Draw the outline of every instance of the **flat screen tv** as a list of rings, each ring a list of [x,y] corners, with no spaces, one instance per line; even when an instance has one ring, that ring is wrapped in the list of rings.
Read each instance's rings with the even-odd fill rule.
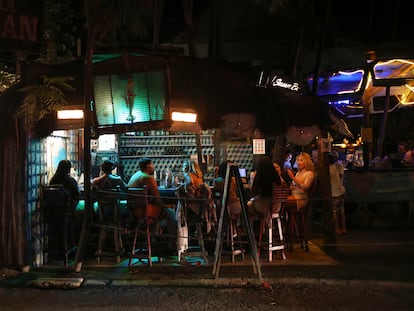
[[[166,84],[164,72],[160,71],[153,71],[151,72],[143,72],[101,75],[94,76],[93,87],[94,102],[98,126],[103,126],[123,124],[132,124],[142,122],[165,120],[166,116]]]

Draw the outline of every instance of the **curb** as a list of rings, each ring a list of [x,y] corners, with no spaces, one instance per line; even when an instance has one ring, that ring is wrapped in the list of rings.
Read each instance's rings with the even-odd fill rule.
[[[217,279],[182,279],[160,280],[115,280],[93,279],[85,279],[82,285],[87,287],[112,286],[116,287],[120,286],[155,287],[199,287],[246,287],[263,286],[257,278],[221,278]],[[338,286],[348,287],[351,286],[365,286],[373,288],[377,287],[386,288],[414,288],[414,283],[410,282],[389,281],[357,280],[327,279],[307,278],[272,278],[263,280],[268,284],[273,285],[281,284],[288,285],[315,285]]]

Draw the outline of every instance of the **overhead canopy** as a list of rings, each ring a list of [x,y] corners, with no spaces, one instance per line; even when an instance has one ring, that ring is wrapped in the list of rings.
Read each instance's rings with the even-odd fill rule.
[[[95,79],[94,106],[95,131],[99,134],[108,133],[117,133],[150,129],[166,129],[171,128],[170,111],[188,109],[198,113],[198,125],[204,129],[221,127],[224,121],[222,116],[235,115],[250,115],[249,122],[255,121],[254,127],[259,129],[266,135],[285,134],[290,127],[294,126],[298,128],[312,126],[327,128],[330,123],[328,105],[316,97],[302,95],[298,93],[271,88],[258,87],[255,73],[247,72],[223,60],[195,59],[184,57],[148,56],[129,53],[125,54],[116,54],[103,58],[93,64],[93,74]],[[38,84],[42,75],[53,76],[72,76],[76,92],[67,94],[68,106],[73,107],[83,107],[83,89],[84,83],[83,62],[77,61],[62,65],[47,66],[40,64],[28,64],[25,68],[24,85]],[[117,124],[115,104],[116,100],[126,109],[131,102],[134,107],[131,114],[126,114],[122,124]],[[41,125],[49,128],[49,132],[55,129],[57,122],[50,122],[50,117]],[[140,106],[149,108],[145,117],[140,116],[135,108]]]
[[[212,60],[196,60],[184,58],[177,58],[172,60],[170,65],[171,81],[170,110],[182,107],[195,110],[199,113],[199,123],[204,128],[215,128],[221,126],[221,116],[236,114],[251,114],[255,116],[256,122],[255,126],[265,134],[273,135],[285,133],[289,127],[294,126],[301,127],[315,125],[321,128],[327,127],[330,122],[327,105],[317,97],[301,95],[297,93],[271,88],[256,87],[256,80],[249,74],[224,61]]]

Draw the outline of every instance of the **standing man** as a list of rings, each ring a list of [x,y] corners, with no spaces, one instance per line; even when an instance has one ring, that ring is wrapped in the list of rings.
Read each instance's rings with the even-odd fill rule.
[[[337,235],[346,234],[347,232],[344,203],[344,198],[346,190],[343,184],[343,178],[344,170],[342,164],[338,162],[338,156],[339,156],[337,152],[332,152],[328,154],[329,166],[329,170],[331,186],[332,205],[333,213],[333,220],[335,227],[335,231]]]
[[[158,221],[166,221],[167,233],[169,236],[169,251],[177,252],[176,242],[177,228],[177,224],[174,211],[167,207],[165,207],[161,199],[156,181],[153,175],[155,170],[153,162],[150,158],[141,158],[139,161],[139,169],[130,179],[128,183],[128,188],[140,188],[145,187],[147,190],[148,198],[148,202],[155,206],[159,207],[160,213],[158,217]]]

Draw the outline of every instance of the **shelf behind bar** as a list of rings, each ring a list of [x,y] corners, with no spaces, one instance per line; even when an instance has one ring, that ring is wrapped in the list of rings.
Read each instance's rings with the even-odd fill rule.
[[[139,155],[123,156],[122,155],[118,157],[121,158],[137,158],[148,157],[152,158],[157,157],[189,157],[189,155]]]

